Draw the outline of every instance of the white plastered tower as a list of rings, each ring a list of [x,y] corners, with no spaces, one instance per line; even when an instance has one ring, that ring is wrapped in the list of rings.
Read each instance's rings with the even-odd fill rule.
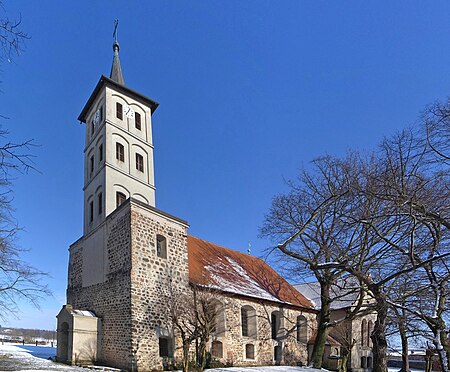
[[[152,129],[152,115],[158,106],[156,102],[125,86],[119,59],[119,45],[116,40],[113,45],[114,57],[110,77],[102,76],[78,118],[81,122],[86,124],[86,143],[84,153],[84,235],[94,230],[122,202],[128,198],[133,198],[151,206],[155,207],[155,192]]]

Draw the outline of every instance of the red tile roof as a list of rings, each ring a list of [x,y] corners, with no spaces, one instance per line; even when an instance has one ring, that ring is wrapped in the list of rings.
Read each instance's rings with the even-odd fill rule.
[[[262,260],[256,257],[222,247],[195,237],[188,235],[189,280],[192,284],[214,288],[224,292],[255,298],[290,304],[309,309],[314,309],[314,305]]]

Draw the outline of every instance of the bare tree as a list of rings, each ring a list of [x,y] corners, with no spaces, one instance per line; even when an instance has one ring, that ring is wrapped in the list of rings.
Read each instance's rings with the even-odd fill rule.
[[[21,52],[24,46],[24,41],[30,37],[27,34],[21,30],[21,17],[18,19],[10,19],[7,14],[2,2],[0,2],[0,63],[6,59],[10,63],[14,57],[20,55]]]
[[[207,360],[207,347],[212,335],[217,331],[217,317],[224,309],[220,301],[220,297],[217,291],[192,285],[189,290],[183,292],[171,290],[170,295],[167,301],[170,311],[170,319],[182,342],[183,358],[182,363],[184,372],[189,371],[189,363],[190,351],[193,343],[195,343],[195,356],[197,369],[201,371],[205,368]]]
[[[21,259],[22,250],[15,245],[17,234],[20,230],[13,216],[12,199],[13,186],[11,182],[11,176],[20,172],[26,172],[30,169],[34,169],[32,159],[28,152],[33,144],[33,140],[16,143],[8,141],[9,133],[5,130],[0,128],[0,318],[4,319],[18,313],[18,304],[20,300],[26,300],[37,306],[42,298],[49,295],[50,291],[41,281],[46,273],[36,269]],[[13,57],[18,56],[23,47],[23,42],[29,37],[20,29],[21,19],[10,21],[0,1],[0,63],[5,60],[11,61]],[[7,119],[7,117],[0,115],[0,118]]]
[[[343,319],[331,322],[331,303],[335,300],[340,300],[330,290],[345,273],[344,269],[323,265],[333,262],[346,252],[353,251],[359,247],[366,234],[364,229],[349,230],[345,220],[348,211],[350,190],[348,182],[348,175],[344,170],[342,162],[331,157],[322,157],[313,162],[314,170],[310,172],[303,172],[296,182],[289,182],[290,192],[285,195],[278,195],[273,200],[272,206],[261,230],[261,235],[272,239],[277,245],[278,250],[297,262],[295,268],[310,270],[320,284],[320,290],[321,306],[318,318],[318,328],[311,358],[311,365],[316,368],[321,368],[324,354],[326,341],[330,328],[343,321],[354,318],[362,308],[365,288],[361,285],[356,288],[348,288],[348,292],[358,291],[357,304],[350,313]]]

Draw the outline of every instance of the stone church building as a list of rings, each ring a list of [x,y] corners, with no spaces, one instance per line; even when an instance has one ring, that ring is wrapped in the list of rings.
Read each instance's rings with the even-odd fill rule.
[[[86,125],[84,157],[84,235],[71,245],[68,272],[67,302],[58,315],[58,360],[70,363],[95,363],[130,370],[148,371],[164,368],[168,361],[175,363],[182,357],[179,337],[167,318],[169,305],[166,301],[171,290],[186,291],[193,285],[218,291],[223,308],[216,331],[209,342],[208,349],[213,358],[225,364],[240,365],[287,364],[307,365],[307,343],[315,331],[317,311],[313,304],[260,259],[222,247],[189,235],[187,222],[155,207],[155,192],[152,129],[152,116],[158,106],[157,102],[131,89],[125,84],[119,60],[119,45],[116,40],[113,45],[114,55],[110,78],[102,75],[78,119]]]

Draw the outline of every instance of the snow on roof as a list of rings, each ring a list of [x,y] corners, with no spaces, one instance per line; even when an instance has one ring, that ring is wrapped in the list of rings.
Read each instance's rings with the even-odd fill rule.
[[[96,317],[96,316],[93,312],[85,310],[83,310],[71,309],[70,312],[73,315],[75,315],[89,317]]]
[[[355,279],[349,277],[350,278],[339,279],[336,284],[331,287],[331,294],[333,301],[331,304],[331,309],[341,309],[353,306],[358,299],[359,291],[359,286]],[[308,283],[294,285],[295,288],[313,303],[316,309],[321,309],[320,286],[320,282],[312,282]]]
[[[192,284],[213,288],[225,292],[260,299],[283,303],[314,310],[313,304],[262,260],[256,257],[222,247],[195,237],[188,235],[189,277]]]

